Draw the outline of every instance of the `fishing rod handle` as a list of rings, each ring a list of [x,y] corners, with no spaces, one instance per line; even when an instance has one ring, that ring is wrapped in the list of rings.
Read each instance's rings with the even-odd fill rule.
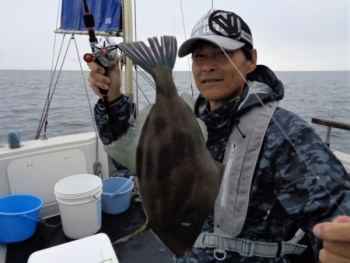
[[[94,54],[86,53],[83,58],[85,62],[95,62],[99,65],[104,68],[104,76],[107,76],[107,78],[110,70],[111,70],[111,66],[106,66],[101,63],[101,62]],[[99,91],[102,95],[104,98],[107,95],[108,91],[108,90],[103,89],[99,87]]]

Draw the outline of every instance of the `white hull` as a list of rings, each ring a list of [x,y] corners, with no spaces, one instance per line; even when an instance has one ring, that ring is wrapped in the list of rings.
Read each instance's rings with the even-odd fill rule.
[[[40,197],[44,200],[44,206],[41,211],[41,216],[44,218],[58,214],[58,209],[54,194],[54,187],[57,182],[65,177],[77,174],[94,174],[93,166],[96,161],[101,162],[102,179],[109,177],[110,171],[108,158],[102,147],[103,146],[100,140],[96,138],[96,133],[87,133],[72,135],[55,137],[44,140],[35,140],[22,142],[22,147],[14,149],[10,149],[7,145],[0,148],[0,197],[6,195],[23,193],[36,195]]]
[[[59,213],[58,205],[54,195],[54,187],[57,182],[63,178],[71,175],[84,173],[93,174],[94,172],[93,166],[96,160],[101,163],[102,179],[109,177],[113,168],[110,164],[107,155],[103,150],[101,141],[97,138],[95,132],[72,135],[55,137],[44,140],[35,140],[22,142],[22,147],[14,149],[10,149],[7,145],[0,148],[0,197],[7,195],[24,193],[39,196],[44,200],[44,205],[41,211],[41,217],[45,218],[53,216]],[[6,245],[0,243],[0,263],[4,263],[6,258]]]
[[[41,217],[45,218],[53,216],[59,213],[57,202],[54,195],[54,187],[57,182],[63,178],[71,175],[83,173],[94,174],[94,164],[96,160],[101,163],[102,179],[109,177],[115,170],[103,148],[101,141],[97,138],[95,132],[64,136],[54,137],[47,140],[40,140],[24,141],[21,148],[11,149],[7,146],[0,148],[0,197],[7,195],[23,193],[35,195],[41,197],[45,203],[41,211]],[[336,156],[343,164],[348,173],[350,174],[350,154],[346,154],[341,152],[333,151]],[[0,243],[0,263],[5,263],[6,255],[6,245]],[[96,143],[97,145],[97,155],[96,152]]]

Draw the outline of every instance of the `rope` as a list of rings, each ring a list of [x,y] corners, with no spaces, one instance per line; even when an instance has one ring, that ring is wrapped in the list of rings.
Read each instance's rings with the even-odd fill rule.
[[[137,18],[136,9],[136,0],[134,0],[134,34],[134,38],[136,42],[137,40],[137,23],[136,16]],[[137,87],[135,96],[136,102],[136,107],[134,107],[134,110],[133,115],[135,116],[136,113],[136,117],[139,113],[139,90]],[[138,87],[138,72],[139,72],[135,66],[136,77],[135,75],[136,79],[135,83],[137,84]],[[144,94],[143,94],[144,96],[146,95]]]
[[[54,59],[56,43],[57,35],[55,34],[54,40],[54,44],[53,51],[51,67],[51,71],[50,74],[51,72],[50,85],[51,85],[53,77],[54,77],[53,73],[53,69]],[[61,0],[60,0],[57,7],[56,25],[56,28],[58,28],[59,18],[61,2]]]
[[[93,165],[93,169],[94,175],[96,175],[100,177],[101,178],[103,178],[102,170],[102,166],[101,163],[96,161]],[[97,142],[96,145],[98,144],[98,141],[95,142]]]
[[[46,122],[45,128],[45,132],[46,132],[47,118],[48,114],[46,113],[45,115],[45,110],[47,106],[48,100],[49,102],[49,97],[53,80],[54,76],[53,66],[54,62],[54,56],[56,44],[57,41],[56,40],[57,38],[55,33],[53,52],[50,74],[50,83],[47,97],[45,102],[44,107],[41,118],[40,119],[39,124],[35,138],[36,139],[38,139],[40,135],[44,121]],[[61,1],[58,2],[57,10],[56,25],[56,29],[58,26],[59,17],[60,11]],[[61,44],[61,48],[62,50],[62,46]],[[44,138],[46,137],[44,134]]]
[[[136,11],[136,0],[134,0],[134,30],[135,34],[134,35],[135,41],[137,41],[137,29],[136,25],[137,23],[136,16],[137,18]]]
[[[44,123],[45,121],[47,124],[48,111],[55,91],[57,86],[58,80],[62,71],[63,66],[70,46],[71,40],[74,40],[76,50],[78,58],[80,57],[76,41],[73,34],[70,39],[59,71],[52,93],[51,92],[52,85],[61,53],[64,40],[65,36],[63,37],[61,46],[57,60],[54,71],[53,70],[54,74],[51,74],[51,78],[49,90],[47,97],[42,115],[38,129],[36,139],[38,139]],[[102,178],[102,172],[101,165],[98,161],[98,135],[96,125],[94,121],[92,109],[88,93],[88,91],[84,77],[83,71],[80,59],[78,59],[85,89],[86,94],[89,108],[92,121],[94,128],[96,139],[96,145],[95,149],[96,155],[96,161],[93,166],[94,174]],[[44,136],[46,138],[46,126]]]
[[[140,73],[148,83],[148,84],[152,86],[155,91],[156,89],[155,84],[143,71],[139,71]],[[137,68],[139,68],[138,65]]]
[[[46,101],[44,107],[39,125],[35,139],[38,139],[40,135],[42,128],[43,125],[45,121],[47,122],[48,113],[50,104],[55,90],[58,82],[59,77],[61,73],[64,62],[67,55],[68,49],[70,44],[70,40],[66,51],[60,70],[56,80],[52,94],[50,95],[51,90],[54,77],[58,63],[61,53],[64,40],[64,38],[63,37],[60,49],[58,59],[57,57],[56,65],[54,70],[54,74],[51,79],[48,93]]]
[[[89,96],[88,91],[86,84],[82,67],[80,59],[78,59],[80,67],[80,69],[84,85],[86,95],[88,103],[90,113],[94,129],[95,133],[96,143],[95,149],[96,155],[96,160],[93,166],[93,169],[94,175],[100,176],[98,177],[103,178],[101,168],[102,166],[100,162],[98,162],[99,158],[98,157],[98,135],[96,125],[94,120],[94,116],[93,114]],[[75,38],[72,35],[72,37],[74,40],[75,45],[78,58],[81,58],[80,57],[77,45]]]
[[[188,69],[191,86],[189,87],[191,87],[191,91],[192,97],[194,97],[194,93],[192,83],[192,78],[190,64],[189,57],[187,57]],[[185,27],[184,16],[182,2],[182,0],[180,0],[181,11],[182,15],[183,28],[184,32],[185,40],[187,39]]]
[[[140,90],[149,104],[151,104],[151,103],[148,99],[144,92],[138,84],[139,83],[135,81],[135,78],[134,80],[137,86],[137,89],[141,89]]]

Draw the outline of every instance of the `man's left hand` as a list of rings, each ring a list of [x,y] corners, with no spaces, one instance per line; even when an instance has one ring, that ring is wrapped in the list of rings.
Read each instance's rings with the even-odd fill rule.
[[[331,222],[321,223],[316,225],[313,229],[314,235],[323,240],[323,249],[320,250],[319,255],[319,259],[321,263],[350,263],[350,217],[346,216],[339,216]]]

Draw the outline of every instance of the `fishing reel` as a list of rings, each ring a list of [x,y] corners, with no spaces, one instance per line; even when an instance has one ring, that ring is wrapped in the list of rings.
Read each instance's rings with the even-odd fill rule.
[[[92,47],[93,53],[86,53],[83,58],[87,62],[91,62],[95,60],[97,63],[106,68],[108,68],[114,66],[117,60],[117,54],[116,50],[119,46],[115,44],[113,40],[106,37],[104,37],[96,44],[92,44]]]

